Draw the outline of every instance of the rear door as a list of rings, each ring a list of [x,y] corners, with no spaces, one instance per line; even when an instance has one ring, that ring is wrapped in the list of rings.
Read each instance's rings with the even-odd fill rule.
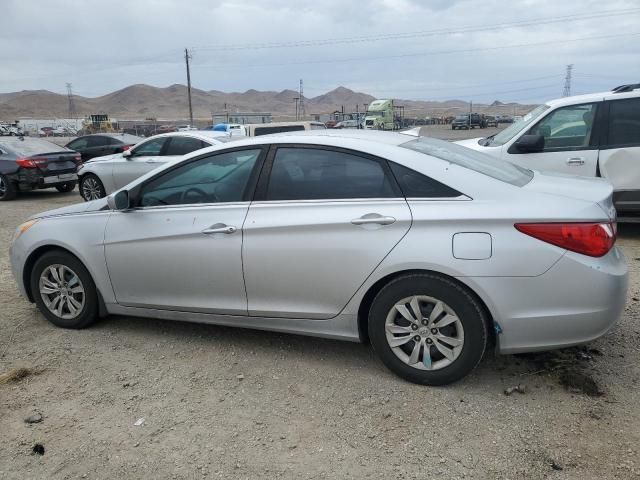
[[[336,316],[366,279],[408,231],[411,223],[410,210],[395,181],[386,161],[352,151],[322,146],[282,145],[271,149],[261,176],[256,197],[249,210],[243,229],[243,263],[249,314],[255,316],[302,318],[330,318]]]
[[[113,160],[113,168],[112,172],[114,185],[114,191],[161,165],[159,158],[169,137],[156,137],[141,143],[131,150],[131,155]]]
[[[504,155],[504,159],[527,168],[544,171],[550,171],[581,176],[596,176],[598,157],[598,135],[595,126],[595,120],[602,102],[564,106],[551,112],[528,130],[525,134],[542,135],[546,141],[542,152],[521,153],[513,143]]]
[[[614,187],[614,202],[618,210],[625,213],[640,213],[640,97],[615,99],[605,102],[606,114],[606,126],[599,156],[600,174],[611,182]]]

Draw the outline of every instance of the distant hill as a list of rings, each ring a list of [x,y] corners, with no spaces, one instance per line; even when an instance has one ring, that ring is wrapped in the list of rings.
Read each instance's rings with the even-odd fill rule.
[[[142,84],[135,84],[96,98],[74,96],[74,103],[78,117],[94,113],[106,113],[116,119],[141,119],[153,117],[160,119],[175,120],[188,118],[187,91],[186,85],[176,84],[164,88]],[[211,112],[272,112],[276,118],[292,118],[295,114],[294,98],[298,96],[298,91],[284,90],[280,92],[249,90],[245,92],[232,92],[208,91],[192,88],[192,101],[195,119],[211,119]],[[0,120],[10,120],[27,117],[38,118],[66,117],[68,113],[68,96],[44,90],[35,90],[0,94]],[[360,111],[376,97],[351,90],[342,86],[323,94],[312,98],[305,97],[305,110],[307,115],[333,112],[344,107],[346,113],[355,111],[357,104]],[[405,105],[405,115],[411,117],[452,115],[468,108],[468,103],[460,100],[453,100],[441,102],[406,100],[397,100],[397,105]],[[504,104],[497,100],[490,105],[474,104],[474,111],[493,113],[523,113],[533,108],[528,105]],[[505,105],[509,105],[509,112],[503,110]]]

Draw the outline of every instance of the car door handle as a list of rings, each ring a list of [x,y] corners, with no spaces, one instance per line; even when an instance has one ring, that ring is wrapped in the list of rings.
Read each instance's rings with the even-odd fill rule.
[[[583,157],[571,157],[567,159],[567,164],[570,165],[584,165],[585,162]]]
[[[206,229],[201,232],[206,235],[219,233],[228,234],[232,234],[236,232],[237,228],[233,226],[228,226],[221,223],[217,223]]]
[[[146,163],[150,164],[159,163],[154,159],[148,159],[150,160],[146,160]]]
[[[362,225],[371,224],[388,225],[392,224],[397,220],[393,217],[389,216],[384,216],[377,214],[373,213],[364,215],[362,217],[351,220],[351,223],[355,225]]]

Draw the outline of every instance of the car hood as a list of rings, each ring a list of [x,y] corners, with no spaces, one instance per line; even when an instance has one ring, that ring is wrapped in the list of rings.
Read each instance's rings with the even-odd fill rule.
[[[87,202],[78,203],[64,207],[43,212],[30,217],[30,219],[42,218],[56,216],[79,214],[94,212],[97,212],[107,208],[107,197]]]
[[[93,158],[83,163],[85,164],[89,164],[101,162],[104,162],[123,158],[123,157],[122,153],[115,153],[117,154],[112,154],[104,156],[98,157]]]
[[[478,137],[476,138],[461,140],[452,143],[454,143],[474,150],[480,150],[483,148],[481,147],[478,142],[484,137]]]

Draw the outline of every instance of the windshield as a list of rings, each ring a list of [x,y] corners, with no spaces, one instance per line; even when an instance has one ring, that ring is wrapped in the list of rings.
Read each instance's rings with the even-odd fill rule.
[[[385,114],[385,112],[383,111],[368,111],[367,114],[367,116],[384,116]]]
[[[458,115],[454,118],[457,120],[466,120],[468,117],[468,115]]]
[[[490,139],[489,143],[485,144],[485,146],[498,146],[503,145],[509,141],[518,133],[526,128],[541,116],[544,112],[550,108],[548,105],[540,105],[520,119],[516,121]]]
[[[510,163],[471,149],[444,141],[426,137],[422,137],[399,145],[405,148],[441,159],[451,163],[477,172],[498,180],[517,186],[525,186],[533,177],[533,172]]]

